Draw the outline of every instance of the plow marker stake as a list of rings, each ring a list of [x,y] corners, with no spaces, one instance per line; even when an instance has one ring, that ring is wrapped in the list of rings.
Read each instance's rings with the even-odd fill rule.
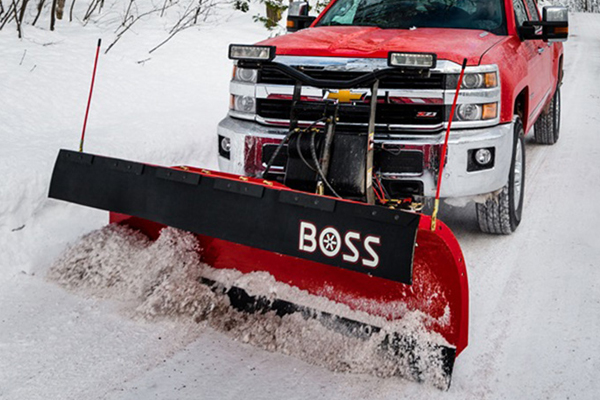
[[[86,110],[80,143],[79,148],[79,152],[83,152],[84,141],[87,122],[89,111],[91,104],[92,97],[95,80],[97,66],[99,55],[101,44],[101,39],[98,39],[97,47],[96,52],[90,89]]]

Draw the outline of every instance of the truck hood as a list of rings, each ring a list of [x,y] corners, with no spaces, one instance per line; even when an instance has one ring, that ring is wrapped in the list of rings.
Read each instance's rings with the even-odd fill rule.
[[[375,27],[336,27],[320,27],[304,29],[295,33],[273,38],[261,42],[258,44],[276,46],[278,55],[332,57],[387,58],[388,51],[423,52],[437,53],[438,59],[448,60],[461,64],[466,56],[469,65],[478,65],[483,54],[489,49],[504,38],[481,30],[437,28],[419,28],[410,30],[402,29],[383,29]]]

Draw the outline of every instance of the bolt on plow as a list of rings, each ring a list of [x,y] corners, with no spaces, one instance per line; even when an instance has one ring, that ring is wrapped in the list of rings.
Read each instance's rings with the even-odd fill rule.
[[[277,281],[303,291],[307,296],[294,297],[279,293],[256,293],[240,283],[223,283],[208,275],[200,281],[216,293],[227,297],[231,308],[256,315],[273,312],[280,316],[294,314],[317,321],[325,327],[343,335],[368,340],[375,337],[381,340],[376,350],[399,365],[399,374],[419,382],[437,376],[435,385],[448,389],[455,359],[468,345],[468,287],[465,263],[459,244],[448,227],[437,219],[437,202],[432,216],[422,214],[420,203],[410,196],[398,199],[391,198],[381,184],[373,157],[379,79],[401,74],[424,75],[435,65],[435,54],[426,54],[419,58],[430,65],[405,65],[399,62],[384,69],[370,72],[348,81],[332,81],[315,79],[294,68],[272,61],[275,48],[231,45],[230,57],[249,69],[273,68],[295,80],[288,134],[277,143],[263,170],[251,176],[241,176],[189,166],[164,167],[69,150],[60,150],[54,169],[49,194],[52,198],[109,211],[111,223],[126,225],[156,240],[164,227],[172,227],[193,233],[197,238],[201,260],[216,270],[236,270],[244,274],[267,272]],[[336,123],[345,88],[368,87],[372,96],[363,98],[367,130],[348,129]],[[315,88],[339,89],[339,96],[317,105],[301,96],[303,85]],[[273,162],[282,154],[286,155],[285,172],[273,174]],[[301,116],[313,113],[318,106],[320,118],[307,123]],[[446,153],[441,152],[439,186]]]

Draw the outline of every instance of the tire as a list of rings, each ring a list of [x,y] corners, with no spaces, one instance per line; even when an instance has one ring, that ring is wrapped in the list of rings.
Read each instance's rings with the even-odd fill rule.
[[[481,231],[492,234],[501,234],[508,235],[515,231],[521,221],[525,184],[525,154],[524,131],[520,118],[517,118],[514,127],[514,138],[509,180],[507,184],[498,193],[487,199],[485,203],[476,205],[477,217]]]
[[[558,141],[560,130],[560,122],[561,104],[560,89],[558,86],[553,97],[547,114],[542,114],[535,123],[534,128],[535,143],[551,145]]]

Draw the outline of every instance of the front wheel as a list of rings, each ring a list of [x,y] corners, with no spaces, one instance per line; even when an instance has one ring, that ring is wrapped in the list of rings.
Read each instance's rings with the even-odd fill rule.
[[[524,130],[521,120],[517,117],[514,127],[514,139],[510,173],[508,183],[498,192],[487,199],[485,203],[477,204],[477,216],[480,228],[484,233],[499,234],[510,234],[515,231],[521,220],[523,205],[525,182],[525,159]]]

